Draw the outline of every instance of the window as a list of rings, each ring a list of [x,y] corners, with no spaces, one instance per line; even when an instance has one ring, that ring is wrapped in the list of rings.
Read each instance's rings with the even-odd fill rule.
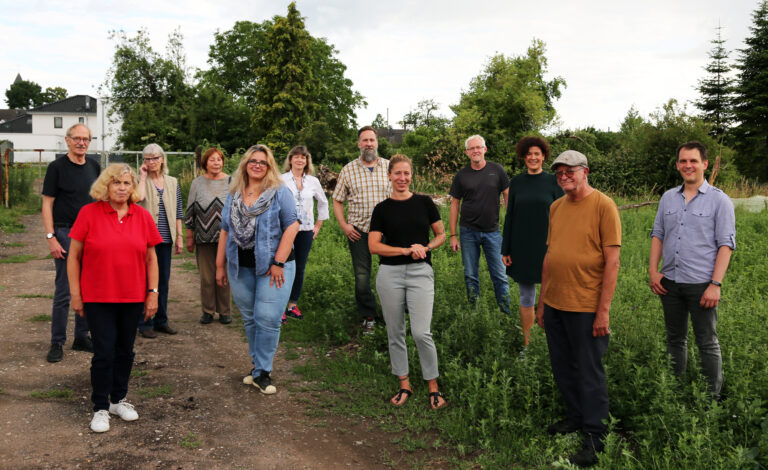
[[[63,118],[61,117],[54,117],[54,128],[62,128],[63,126]]]
[[[79,117],[78,120],[79,123],[84,124],[84,117]]]

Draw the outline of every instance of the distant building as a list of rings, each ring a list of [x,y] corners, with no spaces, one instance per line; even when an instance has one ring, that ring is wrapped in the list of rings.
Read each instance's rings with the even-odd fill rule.
[[[93,137],[89,151],[113,149],[115,142],[115,134],[112,130],[109,121],[104,114],[104,107],[101,100],[85,95],[75,95],[56,102],[36,107],[26,111],[20,110],[0,110],[0,141],[7,140],[12,142],[15,149],[39,149],[54,150],[47,152],[14,152],[14,162],[37,162],[42,156],[42,161],[52,161],[57,153],[66,153],[67,149],[65,138],[66,130],[75,123],[82,123],[89,127]],[[6,111],[12,111],[17,114],[13,117]],[[9,119],[2,119],[7,115]]]
[[[406,129],[394,129],[390,127],[383,128],[376,128],[377,139],[385,139],[389,141],[389,143],[397,146],[401,145],[403,140],[403,136],[408,132]]]

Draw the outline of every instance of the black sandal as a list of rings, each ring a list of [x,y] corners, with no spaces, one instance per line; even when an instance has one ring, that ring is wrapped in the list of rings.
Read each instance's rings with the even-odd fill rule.
[[[407,398],[405,402],[401,402],[402,396],[404,394],[409,398],[412,394],[412,390],[401,388],[398,392],[396,396],[392,398],[396,398],[397,403],[393,403],[390,399],[390,403],[391,403],[395,406],[401,406],[407,402]]]
[[[431,409],[436,410],[445,407],[449,403],[445,399],[444,395],[439,391],[437,392],[430,392],[429,394],[430,400],[429,398]],[[439,403],[439,397],[444,399],[442,404]]]

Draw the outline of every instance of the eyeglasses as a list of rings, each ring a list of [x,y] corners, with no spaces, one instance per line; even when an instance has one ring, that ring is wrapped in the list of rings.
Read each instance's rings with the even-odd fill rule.
[[[247,161],[247,165],[253,167],[269,167],[268,161],[264,161],[252,159]]]
[[[157,161],[163,157],[157,156],[154,157],[144,157],[144,161],[147,162],[152,162]]]
[[[570,178],[577,172],[584,169],[582,168],[584,167],[573,167],[575,168],[570,168],[565,170],[557,171],[555,172],[556,178],[560,178],[564,176]]]
[[[486,147],[482,146],[476,146],[467,148],[465,149],[470,152],[483,150]]]
[[[66,137],[69,139],[75,142],[83,142],[83,143],[92,141],[90,137]]]

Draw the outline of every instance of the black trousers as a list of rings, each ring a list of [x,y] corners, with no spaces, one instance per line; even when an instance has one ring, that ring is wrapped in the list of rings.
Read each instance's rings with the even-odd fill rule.
[[[84,303],[84,310],[91,332],[94,352],[91,365],[92,402],[94,403],[94,411],[105,410],[109,409],[109,404],[118,402],[126,396],[128,388],[128,384],[134,359],[134,353],[133,348],[139,320],[143,312],[144,303]]]
[[[606,429],[604,422],[609,419],[609,403],[605,370],[602,363],[602,358],[609,343],[609,336],[592,337],[592,328],[596,313],[567,312],[555,309],[545,304],[544,313],[544,323],[553,376],[563,396],[566,406],[568,419],[574,423],[581,425],[582,431],[589,434],[603,434]]]

